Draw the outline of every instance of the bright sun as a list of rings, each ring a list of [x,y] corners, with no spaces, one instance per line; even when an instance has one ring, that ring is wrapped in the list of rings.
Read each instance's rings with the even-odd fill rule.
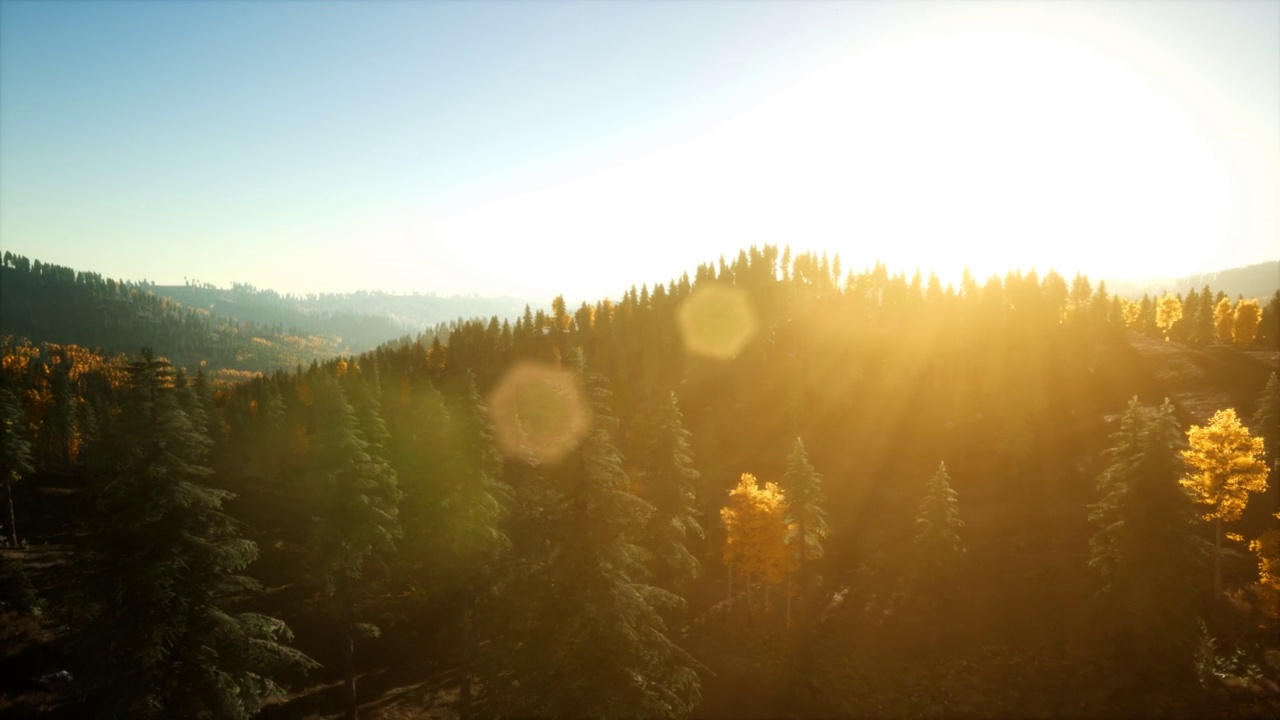
[[[536,272],[572,285],[574,274],[595,273],[611,292],[640,278],[667,279],[683,267],[755,243],[838,251],[852,269],[879,258],[898,270],[933,269],[952,282],[966,265],[979,277],[1015,268],[1137,276],[1161,274],[1163,258],[1174,256],[1184,265],[1226,238],[1227,181],[1190,119],[1158,92],[1119,65],[1066,42],[1011,32],[957,32],[903,39],[854,53],[705,135],[589,177],[503,200],[442,220],[437,229],[459,255],[513,278]],[[574,248],[552,257],[544,249],[554,244]]]

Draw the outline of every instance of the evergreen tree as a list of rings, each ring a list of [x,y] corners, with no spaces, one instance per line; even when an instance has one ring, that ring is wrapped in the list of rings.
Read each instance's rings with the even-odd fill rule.
[[[1264,442],[1264,449],[1273,469],[1280,463],[1280,380],[1276,372],[1272,372],[1257,402],[1256,411],[1251,421],[1255,432]]]
[[[634,542],[654,509],[628,491],[629,482],[613,439],[616,424],[608,409],[608,393],[596,377],[589,378],[593,415],[592,430],[578,448],[542,474],[541,508],[536,509],[542,534],[515,569],[506,591],[511,603],[490,656],[492,678],[484,684],[494,713],[523,717],[687,717],[700,700],[696,661],[669,639],[658,608],[675,605],[677,597],[641,582],[644,552]]]
[[[1098,528],[1090,543],[1090,565],[1102,581],[1102,594],[1114,638],[1116,666],[1138,681],[1187,678],[1192,669],[1196,635],[1196,586],[1188,579],[1195,577],[1201,555],[1192,526],[1196,515],[1190,499],[1179,485],[1182,468],[1178,451],[1184,444],[1174,416],[1173,405],[1167,400],[1157,411],[1147,412],[1133,397],[1105,455],[1108,465],[1097,481],[1102,498],[1091,507],[1090,520]]]
[[[314,443],[311,464],[318,500],[315,513],[317,527],[311,548],[316,574],[340,626],[343,661],[346,717],[350,720],[357,718],[354,651],[357,636],[372,631],[371,627],[356,620],[368,567],[376,560],[384,559],[393,552],[395,539],[401,533],[397,518],[400,493],[395,472],[382,456],[380,448],[370,446],[361,431],[356,414],[339,385],[329,378],[320,378],[312,388],[316,414],[321,424]],[[374,412],[371,399],[366,398],[365,411]]]
[[[938,468],[930,478],[916,518],[913,545],[916,573],[923,577],[945,577],[955,573],[959,561],[966,552],[957,530],[965,524],[960,518],[957,494],[950,484],[950,478],[944,463],[940,463]]]
[[[7,504],[7,517],[6,522],[10,542],[14,547],[18,547],[18,541],[14,497],[14,485],[34,472],[31,455],[31,446],[26,434],[25,425],[26,420],[17,399],[11,391],[6,388],[0,388],[0,477],[3,477]]]
[[[253,613],[229,614],[224,608],[234,599],[258,589],[255,581],[237,574],[257,557],[257,545],[241,537],[237,523],[221,510],[230,493],[206,486],[211,472],[205,465],[209,440],[195,428],[179,400],[171,364],[144,350],[140,360],[130,366],[130,393],[115,434],[105,450],[112,475],[92,491],[87,521],[89,538],[79,562],[79,590],[70,608],[79,633],[76,642],[103,716],[117,718],[248,718],[256,712],[265,698],[283,693],[271,676],[288,667],[314,665],[308,658],[280,644],[291,637],[282,621]]]
[[[795,528],[789,543],[796,548],[797,570],[800,576],[802,591],[807,589],[807,578],[810,560],[821,558],[824,553],[823,543],[829,532],[824,508],[825,498],[822,488],[822,477],[812,467],[801,439],[797,437],[779,487],[783,492],[788,510],[788,523]]]
[[[689,433],[685,428],[676,395],[673,391],[658,408],[651,437],[641,456],[641,477],[645,498],[656,508],[645,532],[646,544],[653,555],[654,581],[657,586],[677,593],[700,572],[700,565],[685,545],[691,537],[703,538],[703,529],[699,523],[695,488],[700,474],[694,467]]]

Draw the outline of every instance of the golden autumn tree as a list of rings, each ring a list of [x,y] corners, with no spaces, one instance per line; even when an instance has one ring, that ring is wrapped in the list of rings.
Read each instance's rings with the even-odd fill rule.
[[[1261,320],[1261,309],[1257,299],[1240,300],[1235,307],[1231,329],[1232,339],[1237,346],[1246,347],[1252,344]]]
[[[1217,411],[1206,426],[1192,426],[1188,431],[1189,448],[1182,452],[1188,472],[1180,481],[1196,503],[1208,506],[1202,513],[1203,520],[1214,520],[1215,527],[1214,582],[1215,592],[1221,592],[1221,522],[1238,520],[1246,506],[1249,493],[1266,491],[1268,470],[1264,460],[1264,441],[1260,438],[1254,438],[1240,422],[1234,409],[1228,408]]]
[[[1156,324],[1167,340],[1169,332],[1173,325],[1183,317],[1183,307],[1182,302],[1177,296],[1166,293],[1158,300],[1156,311]]]
[[[1280,618],[1280,529],[1272,528],[1263,533],[1260,537],[1250,542],[1249,548],[1258,557],[1259,577],[1257,589],[1262,610],[1267,616]],[[1280,511],[1274,516],[1280,520]]]
[[[1233,307],[1229,298],[1223,297],[1217,304],[1214,309],[1213,316],[1216,333],[1218,338],[1221,342],[1228,343],[1232,342],[1234,318]]]
[[[775,583],[784,580],[789,569],[788,565],[790,552],[786,542],[788,531],[786,502],[783,494],[776,484],[769,482],[760,487],[754,475],[744,472],[738,485],[729,493],[730,503],[720,511],[726,530],[726,538],[723,557],[729,569],[730,585],[729,597],[733,600],[732,581],[735,575],[746,582],[749,613],[751,608],[751,591],[753,582]]]

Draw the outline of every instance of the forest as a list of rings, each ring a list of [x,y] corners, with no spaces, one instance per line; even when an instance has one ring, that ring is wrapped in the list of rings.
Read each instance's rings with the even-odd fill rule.
[[[944,285],[937,276],[844,268],[839,257],[765,245],[574,309],[559,295],[548,308],[422,325],[416,335],[360,306],[329,305],[326,327],[296,309],[239,320],[155,288],[5,255],[0,298],[0,466],[5,504],[0,507],[0,714],[37,718],[338,718],[1277,717],[1280,694],[1280,296],[1234,297],[1208,284],[1162,295],[1122,296],[1085,277],[1026,271]],[[361,352],[334,329],[341,312],[388,336]]]

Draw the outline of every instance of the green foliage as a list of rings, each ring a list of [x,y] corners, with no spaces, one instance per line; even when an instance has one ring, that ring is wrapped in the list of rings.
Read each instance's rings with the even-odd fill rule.
[[[674,392],[658,407],[652,437],[640,456],[640,477],[644,496],[655,508],[644,534],[646,547],[652,552],[655,585],[677,592],[700,573],[700,565],[686,545],[692,538],[703,538],[703,530],[698,520],[696,491],[699,474],[694,467],[689,433],[684,427],[683,418]]]
[[[659,610],[678,601],[672,594],[643,583],[645,553],[634,541],[653,512],[652,506],[628,492],[629,482],[613,439],[616,424],[608,410],[608,393],[594,377],[589,382],[594,416],[592,430],[581,446],[554,467],[545,468],[538,481],[546,484],[537,495],[543,505],[536,510],[544,534],[514,563],[506,590],[510,602],[489,654],[489,679],[484,682],[490,710],[502,716],[535,717],[685,717],[699,703],[699,682],[692,657],[670,640]]]
[[[1265,453],[1273,466],[1280,460],[1280,379],[1276,372],[1272,372],[1256,404],[1256,410],[1252,418],[1254,433],[1263,440]]]
[[[1195,578],[1204,556],[1193,530],[1196,510],[1178,482],[1183,472],[1178,450],[1185,446],[1169,400],[1156,411],[1147,411],[1133,398],[1105,455],[1107,466],[1097,480],[1101,499],[1091,507],[1090,520],[1097,530],[1090,542],[1090,565],[1100,579],[1106,617],[1115,641],[1115,662],[1125,676],[1137,679],[1168,680],[1186,677],[1190,673],[1195,649],[1197,607]]]
[[[287,668],[314,664],[307,658],[282,644],[290,635],[281,621],[255,614],[231,614],[225,609],[232,600],[257,590],[257,583],[239,573],[259,555],[256,545],[240,536],[239,525],[221,510],[230,493],[209,487],[211,472],[204,464],[210,443],[183,409],[171,364],[146,351],[130,367],[130,393],[115,432],[104,449],[112,473],[93,489],[85,515],[89,538],[78,562],[78,592],[69,608],[77,631],[77,656],[83,660],[104,716],[126,718],[198,717],[247,718],[256,712],[264,699],[283,693],[272,677]]]
[[[950,478],[944,463],[940,463],[938,468],[926,484],[926,491],[917,514],[912,550],[913,563],[912,570],[917,590],[927,587],[937,588],[938,583],[957,574],[965,549],[957,530],[964,525],[960,517],[957,494],[950,484]]]
[[[31,454],[31,446],[27,436],[24,417],[16,397],[6,388],[0,388],[0,480],[3,480],[7,504],[7,512],[3,518],[10,544],[17,546],[18,538],[14,505],[14,485],[34,472]]]
[[[829,531],[824,506],[826,499],[822,489],[822,477],[814,469],[801,439],[797,437],[779,486],[783,492],[788,510],[788,522],[795,527],[787,543],[796,546],[798,570],[803,580],[807,575],[809,561],[822,557],[824,553],[823,541],[828,537]]]

